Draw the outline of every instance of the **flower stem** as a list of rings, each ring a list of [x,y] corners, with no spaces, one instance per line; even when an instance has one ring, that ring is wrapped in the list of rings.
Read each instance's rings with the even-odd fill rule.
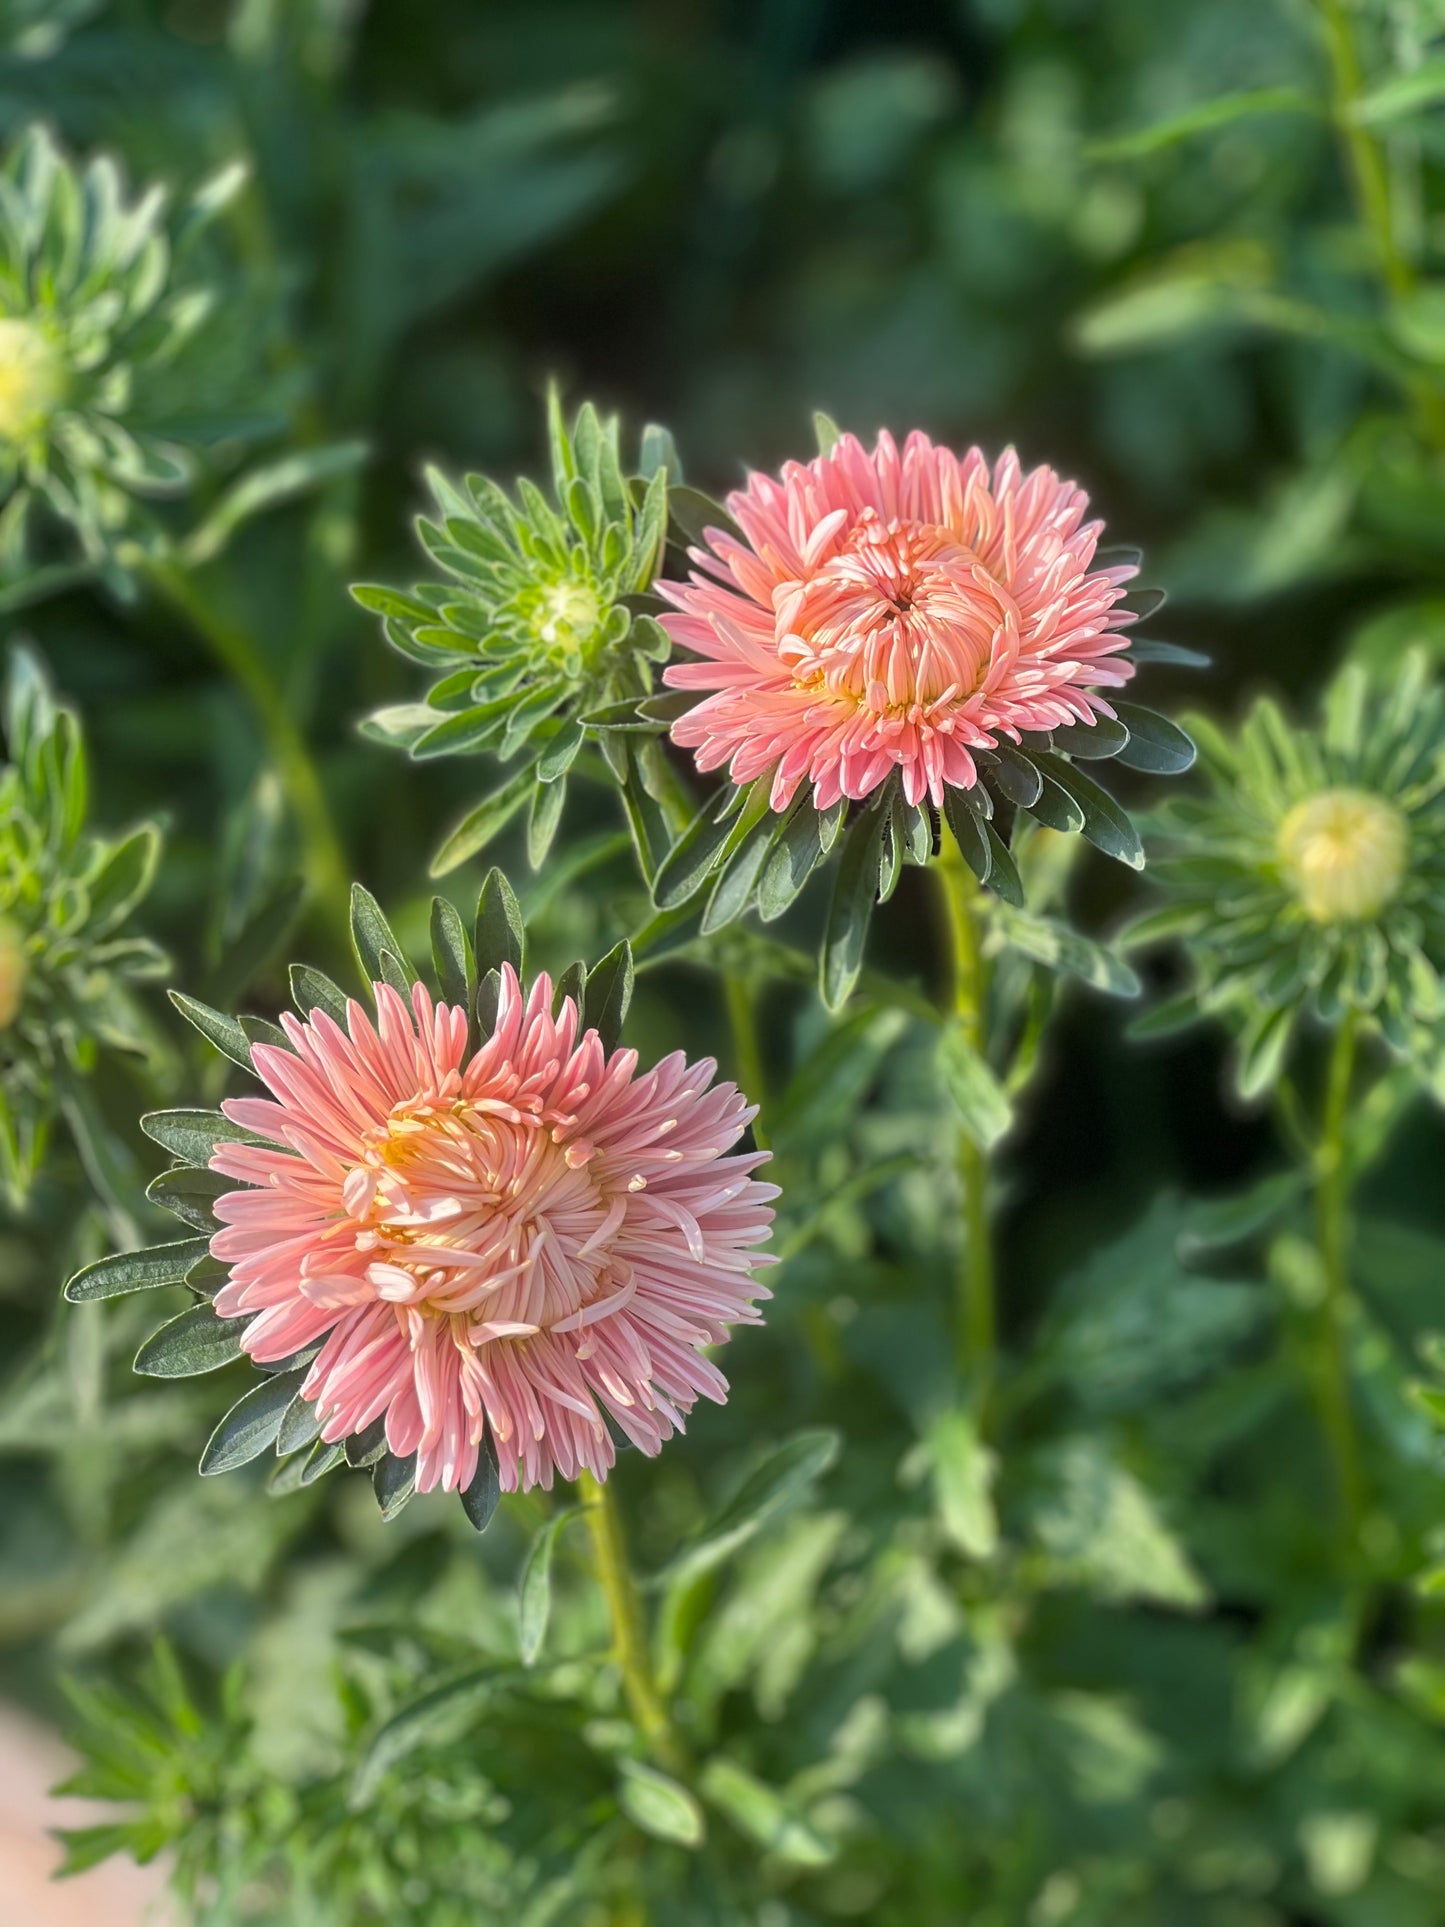
[[[1321,1315],[1318,1395],[1321,1423],[1328,1442],[1343,1519],[1352,1537],[1358,1524],[1363,1504],[1363,1478],[1358,1436],[1350,1391],[1346,1325],[1349,1301],[1346,1142],[1346,1124],[1356,1056],[1357,1016],[1350,1010],[1337,1031],[1328,1066],[1321,1128],[1315,1156],[1316,1237],[1325,1284]]]
[[[608,1485],[584,1470],[579,1474],[578,1489],[582,1495],[596,1575],[606,1599],[613,1636],[613,1653],[622,1674],[624,1689],[634,1720],[660,1762],[676,1774],[686,1770],[683,1753],[655,1683],[649,1655],[640,1602],[630,1573],[619,1513]]]
[[[956,1153],[963,1194],[963,1243],[960,1262],[955,1336],[959,1369],[977,1388],[981,1421],[993,1377],[996,1342],[995,1279],[989,1216],[989,1156],[960,1128]],[[978,885],[951,836],[946,835],[936,868],[941,882],[952,954],[952,1010],[968,1043],[983,1057],[986,1045],[985,1022],[986,965],[981,950],[976,910]]]
[[[1417,284],[1416,268],[1401,242],[1387,153],[1377,135],[1358,115],[1357,108],[1366,87],[1348,0],[1318,0],[1324,42],[1331,69],[1331,109],[1335,128],[1345,155],[1360,216],[1372,239],[1381,278],[1388,295],[1397,300],[1411,295]],[[1413,380],[1405,383],[1424,430],[1438,444],[1445,443],[1445,402],[1428,381]]]
[[[739,1086],[749,1101],[759,1107],[759,1114],[752,1123],[753,1136],[759,1150],[770,1149],[762,1115],[766,1096],[766,1079],[763,1059],[750,992],[744,980],[735,971],[723,971],[723,984],[725,1000],[731,1031]]]
[[[202,596],[187,573],[171,563],[149,558],[145,567],[152,586],[186,618],[221,667],[233,678],[250,700],[301,831],[310,880],[327,911],[344,926],[350,911],[347,865],[320,779],[302,736],[268,668],[242,629],[228,620]]]

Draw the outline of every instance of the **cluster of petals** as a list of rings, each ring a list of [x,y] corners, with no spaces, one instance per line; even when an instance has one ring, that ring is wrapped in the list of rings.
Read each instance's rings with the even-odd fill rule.
[[[977,447],[960,457],[915,431],[900,449],[885,431],[871,454],[851,435],[808,464],[789,463],[778,480],[755,472],[725,505],[745,539],[709,528],[688,580],[656,584],[677,611],[661,618],[672,639],[697,659],[667,668],[669,686],[705,694],[671,729],[703,771],[727,765],[736,785],[770,777],[772,809],[785,809],[806,780],[818,808],[867,796],[898,768],[910,804],[976,783],[975,749],[1113,713],[1104,694],[1133,675],[1122,631],[1134,617],[1121,605],[1134,565],[1093,566],[1102,523],[1086,520],[1087,495],[1046,466],[1025,472],[1011,449],[991,468]]]
[[[258,1363],[274,1363],[319,1345],[300,1391],[315,1404],[323,1441],[338,1442],[384,1418],[388,1449],[416,1459],[417,1488],[466,1489],[489,1431],[504,1490],[550,1487],[554,1474],[607,1476],[615,1447],[603,1415],[649,1456],[678,1428],[699,1394],[722,1402],[727,1381],[703,1352],[735,1324],[756,1321],[775,1187],[752,1176],[764,1153],[729,1154],[755,1113],[732,1084],[714,1084],[716,1064],[674,1054],[640,1075],[634,1050],[607,1051],[568,997],[553,1011],[553,985],[541,974],[527,992],[506,966],[492,1035],[472,1053],[465,1010],[376,984],[377,1021],[349,1002],[345,1030],[323,1011],[282,1019],[290,1049],[256,1044],[253,1064],[272,1096],[230,1099],[223,1109],[250,1137],[217,1146],[211,1167],[245,1187],[220,1197],[211,1251],[230,1271],[214,1302],[219,1316],[249,1318],[241,1344]]]

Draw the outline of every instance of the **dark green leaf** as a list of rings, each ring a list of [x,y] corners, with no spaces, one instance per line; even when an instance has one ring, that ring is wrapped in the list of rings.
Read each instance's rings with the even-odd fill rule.
[[[146,1190],[146,1197],[184,1222],[208,1233],[218,1226],[212,1207],[217,1198],[238,1188],[236,1181],[206,1169],[186,1166],[166,1171],[153,1180]]]
[[[113,1254],[90,1264],[74,1275],[65,1286],[64,1295],[73,1304],[183,1283],[195,1261],[209,1255],[206,1238],[183,1240],[136,1251]]]
[[[304,1370],[269,1378],[252,1389],[229,1410],[217,1426],[203,1452],[199,1466],[202,1475],[211,1475],[230,1471],[253,1460],[274,1445],[284,1415],[305,1376]]]
[[[299,1013],[308,1020],[315,1010],[322,1010],[344,1030],[347,1024],[347,996],[326,974],[305,965],[292,964],[289,972],[290,988],[293,1001]]]
[[[256,1134],[232,1122],[219,1111],[180,1109],[147,1113],[140,1118],[141,1130],[174,1156],[198,1168],[207,1165],[217,1144],[223,1142],[263,1143]]]
[[[1082,834],[1104,853],[1136,870],[1144,866],[1144,850],[1137,831],[1127,814],[1114,798],[1076,767],[1051,756],[1040,759],[1040,767],[1078,806],[1083,814]]]
[[[520,978],[524,962],[525,935],[520,905],[507,879],[499,868],[493,867],[486,876],[479,896],[475,922],[474,953],[478,975],[483,977],[509,963]]]
[[[402,1459],[388,1452],[373,1469],[373,1488],[383,1519],[388,1522],[396,1518],[415,1493],[415,1454]]]
[[[134,1371],[145,1376],[168,1378],[195,1376],[216,1370],[241,1356],[240,1340],[249,1318],[219,1319],[208,1302],[193,1306],[160,1328],[141,1347],[134,1360]]]
[[[416,981],[400,944],[374,897],[361,884],[353,884],[351,895],[351,931],[353,946],[363,974],[368,984],[386,980],[382,962],[383,953],[389,953],[405,968],[407,988]]]
[[[1119,718],[1129,730],[1129,743],[1119,752],[1118,760],[1128,767],[1147,772],[1166,775],[1180,774],[1193,764],[1196,753],[1194,743],[1182,729],[1156,712],[1130,704],[1116,703]]]
[[[631,1000],[635,976],[631,945],[624,939],[587,974],[583,1003],[583,1020],[586,1027],[597,1030],[605,1051],[611,1052],[617,1047]]]
[[[835,1462],[841,1445],[840,1435],[832,1429],[810,1429],[795,1434],[753,1469],[734,1496],[697,1536],[655,1579],[654,1583],[673,1583],[684,1577],[690,1580],[722,1563],[766,1525],[805,1496]]]
[[[501,1494],[496,1447],[489,1427],[481,1445],[476,1472],[468,1486],[461,1492],[461,1503],[468,1519],[477,1532],[485,1531],[495,1513]]]
[[[182,992],[171,990],[168,994],[175,1008],[220,1052],[245,1069],[252,1069],[250,1044],[236,1019],[224,1015]]]
[[[883,835],[888,809],[887,789],[879,791],[844,833],[843,846],[836,873],[820,960],[820,984],[823,1001],[830,1010],[837,1010],[846,1002],[861,972],[868,928],[877,894]]]
[[[438,896],[433,899],[430,920],[430,941],[440,996],[448,1004],[471,1011],[475,982],[475,970],[471,949],[460,914],[448,899]]]

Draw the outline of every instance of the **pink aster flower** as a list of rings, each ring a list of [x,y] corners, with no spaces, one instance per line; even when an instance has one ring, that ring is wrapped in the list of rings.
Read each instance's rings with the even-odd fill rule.
[[[211,1252],[231,1270],[214,1303],[220,1317],[250,1316],[242,1348],[264,1364],[323,1340],[302,1386],[330,1443],[359,1432],[383,1414],[389,1450],[416,1457],[417,1489],[466,1489],[490,1426],[504,1490],[551,1485],[554,1473],[605,1476],[615,1454],[602,1410],[649,1456],[681,1425],[699,1393],[722,1402],[727,1382],[702,1349],[726,1339],[730,1325],[758,1321],[755,1301],[771,1295],[755,1278],[777,1188],[751,1176],[765,1154],[727,1155],[755,1114],[733,1084],[713,1084],[717,1065],[674,1054],[640,1076],[634,1050],[607,1052],[567,997],[554,1017],[552,983],[540,975],[527,994],[506,965],[493,1036],[469,1057],[466,1011],[376,984],[377,1023],[351,1001],[345,1032],[323,1011],[281,1019],[292,1051],[257,1044],[253,1064],[273,1097],[228,1100],[227,1117],[268,1141],[220,1144],[210,1166],[250,1187],[220,1197]]]
[[[816,807],[866,797],[897,768],[910,805],[977,781],[974,749],[1114,713],[1100,691],[1120,687],[1134,674],[1121,630],[1135,618],[1121,604],[1133,565],[1092,566],[1102,523],[1085,520],[1087,496],[1046,466],[1025,473],[1011,449],[992,468],[976,447],[961,458],[915,431],[901,450],[885,431],[871,454],[850,434],[808,464],[788,463],[779,481],[755,472],[726,505],[747,541],[710,529],[689,580],[655,585],[679,612],[661,618],[672,639],[701,659],[668,667],[664,680],[674,689],[710,692],[671,727],[673,740],[694,751],[701,771],[727,765],[738,786],[769,776],[773,810],[785,809],[804,780],[812,784]]]

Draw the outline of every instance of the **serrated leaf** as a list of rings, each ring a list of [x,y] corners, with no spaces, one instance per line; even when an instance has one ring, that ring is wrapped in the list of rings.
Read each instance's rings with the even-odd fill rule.
[[[165,1378],[189,1377],[214,1371],[242,1356],[240,1340],[249,1318],[219,1319],[208,1302],[193,1306],[160,1328],[140,1348],[134,1362],[134,1370],[141,1375]]]

